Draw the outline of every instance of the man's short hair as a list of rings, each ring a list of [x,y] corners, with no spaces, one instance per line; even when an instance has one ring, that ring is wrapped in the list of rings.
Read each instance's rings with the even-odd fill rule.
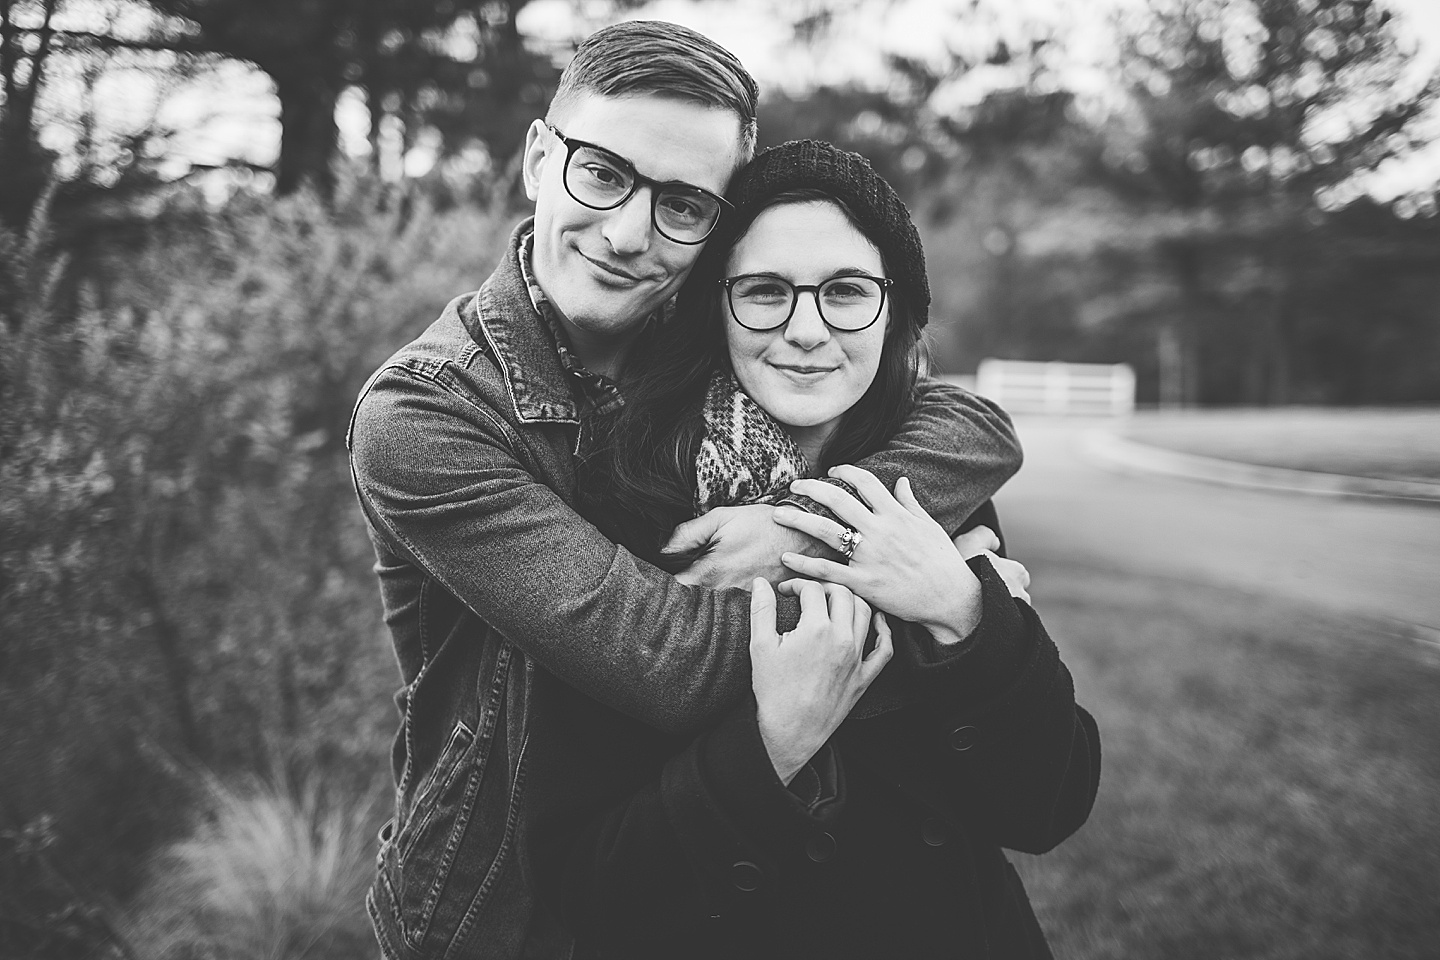
[[[562,74],[548,114],[552,118],[587,93],[608,97],[654,95],[730,110],[741,123],[740,162],[747,162],[753,157],[757,130],[758,84],[732,52],[692,29],[670,22],[638,20],[621,23],[601,29],[586,39]]]

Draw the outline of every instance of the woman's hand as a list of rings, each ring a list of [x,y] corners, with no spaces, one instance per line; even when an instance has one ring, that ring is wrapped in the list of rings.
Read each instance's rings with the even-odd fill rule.
[[[959,534],[953,541],[964,560],[981,555],[985,555],[1007,586],[1011,595],[1030,604],[1031,600],[1028,590],[1031,580],[1028,570],[1018,561],[1000,557],[993,552],[1000,547],[999,537],[988,527],[981,525]]]
[[[867,657],[863,652],[872,616],[871,607],[844,587],[807,580],[787,580],[779,585],[779,592],[799,597],[801,612],[795,629],[782,635],[776,634],[775,595],[767,581],[758,577],[753,583],[751,603],[751,639],[752,679],[761,738],[779,778],[787,785],[826,742],[893,655],[891,632],[882,614],[873,615],[878,637],[876,646]]]
[[[899,478],[893,496],[872,473],[852,465],[834,467],[829,474],[856,488],[863,502],[836,486],[816,480],[796,480],[790,489],[822,504],[861,535],[847,565],[792,553],[782,555],[782,563],[799,574],[844,586],[887,614],[924,625],[939,643],[957,643],[972,632],[981,618],[981,592],[979,583],[945,530],[917,502],[907,478]],[[775,509],[775,522],[791,526],[841,551],[844,527],[828,519],[785,507]]]

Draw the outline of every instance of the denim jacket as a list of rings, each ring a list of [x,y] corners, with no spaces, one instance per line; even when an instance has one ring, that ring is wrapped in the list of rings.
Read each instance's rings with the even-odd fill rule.
[[[528,221],[513,233],[506,257],[478,292],[456,298],[424,333],[385,362],[363,387],[348,432],[352,474],[376,553],[383,606],[404,684],[395,697],[402,722],[392,748],[396,814],[381,832],[375,879],[366,903],[387,959],[566,957],[572,941],[558,921],[538,908],[526,875],[525,828],[521,815],[536,669],[544,669],[582,692],[659,730],[684,735],[713,722],[749,689],[748,592],[687,587],[616,546],[575,513],[574,457],[583,424],[552,335],[530,299],[517,258]],[[999,408],[958,388],[930,382],[908,422],[885,450],[862,463],[889,486],[905,474],[936,519],[952,531],[1018,469],[1021,453],[1009,420]]]

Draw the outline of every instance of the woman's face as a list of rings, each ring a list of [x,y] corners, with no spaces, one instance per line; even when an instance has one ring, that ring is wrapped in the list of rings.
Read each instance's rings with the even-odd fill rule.
[[[739,386],[789,432],[813,464],[839,423],[840,417],[865,394],[877,374],[889,318],[888,299],[877,321],[863,330],[848,332],[833,329],[822,322],[813,293],[798,292],[794,312],[785,326],[759,333],[737,324],[727,304],[721,304],[729,354]],[[797,285],[819,284],[835,276],[859,274],[885,277],[880,251],[852,225],[838,206],[823,200],[777,205],[762,212],[732,249],[725,275],[771,274]]]

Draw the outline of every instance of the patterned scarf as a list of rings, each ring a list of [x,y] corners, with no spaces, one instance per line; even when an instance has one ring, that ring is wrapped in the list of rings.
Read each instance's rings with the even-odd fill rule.
[[[731,374],[717,372],[710,382],[703,409],[706,433],[697,455],[695,510],[697,516],[715,507],[751,503],[785,492],[790,482],[808,474],[809,466],[804,455],[784,430],[753,400],[741,389]]]

